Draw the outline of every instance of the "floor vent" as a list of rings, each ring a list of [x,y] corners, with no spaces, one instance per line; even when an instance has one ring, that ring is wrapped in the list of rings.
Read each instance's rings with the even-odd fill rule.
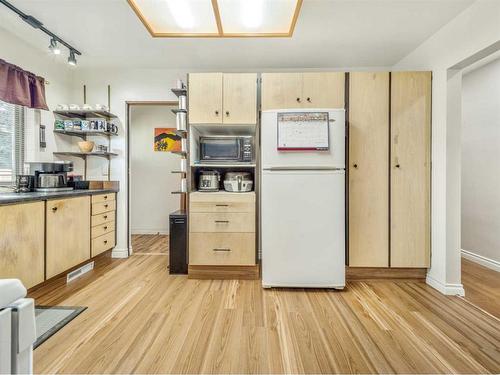
[[[89,263],[88,263],[77,269],[67,274],[67,283],[68,283],[72,281],[86,273],[90,271],[94,268],[94,261],[93,261]]]

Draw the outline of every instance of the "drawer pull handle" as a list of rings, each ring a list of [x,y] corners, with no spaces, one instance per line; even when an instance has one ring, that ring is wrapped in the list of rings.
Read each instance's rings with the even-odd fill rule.
[[[109,217],[106,215],[102,217],[105,219],[107,219]]]
[[[107,230],[109,228],[106,226],[105,225],[104,230]]]
[[[107,204],[103,206],[106,208],[108,208],[109,205]]]
[[[216,204],[216,207],[227,207],[230,205],[226,204]]]
[[[106,196],[103,197],[105,201],[106,200],[108,199],[108,198],[107,194]]]
[[[215,223],[229,223],[229,221],[227,220],[215,220]]]
[[[53,207],[52,210],[54,212],[55,212],[59,209],[57,207]]]
[[[229,248],[214,248],[213,251],[226,252],[228,252],[232,250]]]
[[[106,240],[104,240],[104,244],[107,244],[108,241]]]

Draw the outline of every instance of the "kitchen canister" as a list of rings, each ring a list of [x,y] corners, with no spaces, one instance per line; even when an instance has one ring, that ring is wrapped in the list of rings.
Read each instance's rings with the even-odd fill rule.
[[[176,124],[177,126],[177,130],[184,131],[188,130],[187,129],[187,113],[185,112],[178,112],[177,115]]]
[[[186,110],[187,110],[187,96],[183,95],[182,95],[180,96],[179,97],[179,109]]]

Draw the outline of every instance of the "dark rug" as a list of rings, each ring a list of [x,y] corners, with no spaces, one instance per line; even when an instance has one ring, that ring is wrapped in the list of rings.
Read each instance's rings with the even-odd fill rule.
[[[70,306],[35,306],[35,312],[37,339],[34,345],[34,349],[40,345],[62,328],[86,309],[88,307]]]

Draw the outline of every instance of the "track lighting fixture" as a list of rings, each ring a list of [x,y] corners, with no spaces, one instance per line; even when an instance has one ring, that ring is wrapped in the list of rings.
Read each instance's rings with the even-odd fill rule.
[[[50,44],[49,47],[50,51],[54,54],[57,55],[61,54],[61,50],[59,47],[55,38],[51,38]]]
[[[74,51],[72,50],[70,50],[70,54],[68,58],[68,64],[74,66],[78,63],[77,62]]]

